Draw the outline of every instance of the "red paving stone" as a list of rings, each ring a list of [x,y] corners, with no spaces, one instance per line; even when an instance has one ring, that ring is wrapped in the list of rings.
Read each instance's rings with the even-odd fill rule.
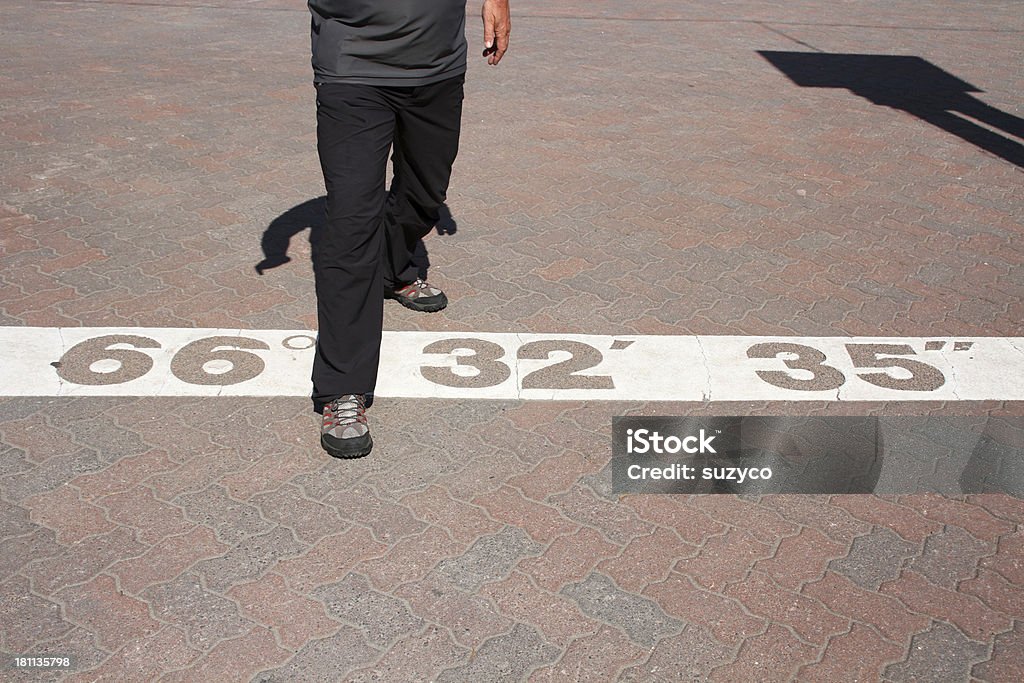
[[[664,496],[611,494],[607,467],[612,415],[817,414],[1024,416],[1024,405],[1010,402],[827,402],[665,403],[379,398],[371,413],[376,447],[370,459],[342,463],[322,454],[306,398],[54,397],[0,399],[0,654],[74,655],[77,671],[47,673],[45,680],[387,680],[645,681],[1020,680],[1024,675],[1024,502],[1004,495]],[[977,88],[971,97],[1019,118],[1021,14],[1013,2],[705,3],[513,0],[513,49],[496,70],[471,59],[460,154],[447,200],[455,225],[427,239],[433,281],[445,287],[453,304],[430,317],[386,306],[385,329],[472,332],[825,336],[1024,336],[1020,164],[847,87],[798,87],[757,51],[916,56]],[[308,12],[298,0],[148,2],[11,0],[0,8],[4,98],[0,116],[0,326],[95,326],[306,330],[317,323],[308,233],[323,220],[308,58]],[[290,260],[257,274],[262,242],[285,242]],[[478,0],[470,5],[469,36],[478,40]]]

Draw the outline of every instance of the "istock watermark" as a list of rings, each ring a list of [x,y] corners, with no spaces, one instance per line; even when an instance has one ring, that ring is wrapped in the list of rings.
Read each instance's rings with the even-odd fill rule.
[[[804,493],[812,494],[875,493],[896,494],[933,492],[947,495],[999,492],[1024,498],[1024,416],[977,417],[949,416],[907,417],[841,416],[812,417],[728,416],[702,418],[674,416],[613,418],[612,484],[614,493],[731,493],[735,494]]]

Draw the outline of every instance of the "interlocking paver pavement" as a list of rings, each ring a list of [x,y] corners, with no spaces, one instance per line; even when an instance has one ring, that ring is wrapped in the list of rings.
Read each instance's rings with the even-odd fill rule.
[[[308,401],[300,398],[104,398],[9,398],[0,402],[0,653],[74,655],[75,673],[4,672],[13,679],[122,680],[584,681],[765,680],[1009,681],[1024,678],[1024,503],[1005,496],[614,496],[606,479],[612,414],[1023,414],[1020,403],[619,403],[379,399],[372,410],[376,451],[364,462],[338,462],[321,454]],[[1020,127],[1024,18],[1016,1],[655,3],[514,1],[513,47],[499,69],[470,64],[462,145],[444,219],[427,243],[434,281],[445,287],[453,305],[433,316],[387,306],[386,329],[639,334],[1020,336],[1024,328]],[[301,0],[11,0],[0,5],[0,325],[313,329],[315,316],[308,233],[323,226],[308,53],[308,16]],[[873,87],[864,74],[903,74],[906,88]],[[481,40],[471,2],[470,40]]]

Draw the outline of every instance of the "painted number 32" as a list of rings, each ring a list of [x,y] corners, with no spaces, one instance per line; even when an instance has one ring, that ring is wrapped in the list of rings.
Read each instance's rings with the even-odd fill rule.
[[[455,367],[421,366],[420,371],[427,380],[445,386],[461,388],[480,388],[496,386],[511,377],[511,367],[503,358],[506,352],[502,346],[492,342],[471,338],[437,340],[423,348],[424,354],[446,354],[454,358],[456,363]],[[603,356],[599,350],[585,343],[568,340],[543,340],[526,343],[519,347],[516,355],[518,360],[547,360],[554,352],[565,352],[570,354],[569,358],[529,373],[522,378],[522,389],[615,389],[612,377],[605,375],[579,375],[575,373],[593,368],[602,362]]]

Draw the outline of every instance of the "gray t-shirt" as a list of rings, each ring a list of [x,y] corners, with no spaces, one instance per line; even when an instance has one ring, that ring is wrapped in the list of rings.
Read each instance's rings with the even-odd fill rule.
[[[342,82],[378,85],[423,85],[465,73],[467,48],[465,36],[466,0],[307,0],[312,16],[312,61],[315,82]]]

